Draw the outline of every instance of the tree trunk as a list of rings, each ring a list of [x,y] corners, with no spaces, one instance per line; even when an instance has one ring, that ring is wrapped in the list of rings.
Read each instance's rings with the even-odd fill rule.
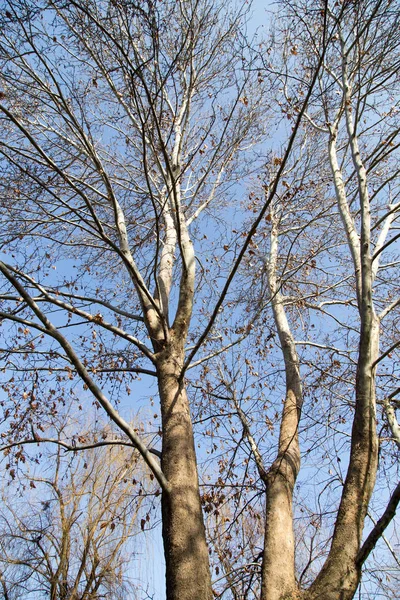
[[[367,181],[367,172],[362,160],[357,135],[352,104],[352,82],[349,78],[348,51],[341,36],[342,60],[342,81],[345,119],[352,160],[357,177],[361,222],[360,238],[354,235],[354,225],[344,193],[343,177],[339,174],[335,151],[337,124],[330,141],[330,156],[339,207],[346,230],[349,245],[352,253],[356,279],[358,304],[360,319],[360,336],[355,395],[355,410],[351,438],[350,460],[334,530],[330,552],[326,561],[306,596],[307,600],[349,600],[353,598],[360,580],[361,568],[357,556],[361,546],[364,523],[375,482],[378,460],[378,442],[376,430],[375,389],[375,368],[379,350],[379,334],[380,322],[375,313],[373,301],[373,284],[374,276],[373,259],[371,255],[371,227],[370,202]]]
[[[300,452],[298,438],[298,427],[302,402],[302,392],[298,357],[294,341],[286,315],[284,304],[277,279],[276,266],[278,247],[278,233],[277,222],[273,214],[273,226],[271,232],[271,244],[268,271],[268,278],[275,323],[278,333],[285,366],[286,393],[282,413],[277,457],[269,469],[266,478],[266,504],[264,550],[262,570],[262,579],[261,600],[279,600],[296,597],[297,587],[295,576],[295,545],[293,525],[292,501],[294,487],[300,466]]]
[[[197,467],[189,405],[184,384],[179,382],[179,375],[183,362],[183,351],[178,351],[170,346],[161,352],[158,360],[159,390],[161,403],[163,439],[162,448],[162,469],[172,489],[169,493],[163,492],[162,499],[163,534],[164,550],[166,562],[166,578],[167,600],[209,600],[213,598],[207,546],[199,490]]]
[[[267,477],[264,552],[262,571],[262,585],[261,600],[279,600],[293,597],[297,587],[295,579],[295,552],[292,507],[292,494],[300,463],[297,451],[297,440],[291,441],[282,433],[280,446],[291,445],[296,447],[278,453],[278,456],[269,470]],[[285,403],[283,423],[286,419],[286,425],[283,429],[289,429],[287,421],[294,421],[298,417],[290,413],[297,412],[296,399],[292,391],[289,391]]]
[[[374,362],[378,356],[379,320],[372,316],[362,325],[356,387],[356,406],[352,434],[352,441],[349,465],[335,527],[330,553],[320,573],[306,596],[307,600],[351,600],[354,596],[361,576],[361,568],[356,559],[361,545],[363,529],[369,501],[374,487],[377,468],[378,450],[375,410],[375,383]]]
[[[299,391],[299,380],[294,386],[292,380],[288,386],[282,416],[278,455],[268,472],[266,486],[266,503],[264,553],[262,571],[262,585],[261,600],[278,600],[295,597],[297,586],[295,578],[295,550],[292,507],[293,490],[300,466],[300,456],[297,433],[298,429],[300,396]]]

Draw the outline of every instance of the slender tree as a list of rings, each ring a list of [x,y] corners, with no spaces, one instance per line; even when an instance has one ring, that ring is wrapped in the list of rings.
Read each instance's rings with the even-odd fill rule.
[[[284,66],[278,75],[282,86],[281,110],[293,123],[307,82],[310,58],[320,51],[314,32],[321,31],[323,21],[337,24],[337,29],[329,40],[315,90],[306,110],[302,138],[280,183],[280,189],[270,206],[266,236],[268,240],[266,261],[260,243],[254,251],[266,262],[262,269],[266,284],[261,291],[270,304],[279,346],[282,355],[285,396],[279,422],[279,438],[275,460],[266,465],[252,435],[245,412],[238,409],[243,431],[252,450],[259,473],[265,484],[266,505],[261,597],[267,599],[295,598],[299,591],[295,562],[295,542],[293,498],[300,467],[299,431],[311,423],[302,415],[305,387],[311,379],[301,376],[302,366],[313,365],[312,374],[315,378],[320,370],[308,351],[299,356],[299,348],[317,349],[319,356],[330,355],[329,365],[314,384],[313,396],[321,393],[321,384],[335,412],[338,401],[346,406],[345,417],[339,417],[349,441],[338,460],[348,460],[347,468],[341,476],[341,491],[331,532],[331,540],[322,557],[316,553],[320,566],[303,594],[305,598],[353,598],[360,581],[362,567],[399,503],[399,485],[391,486],[386,509],[368,537],[363,542],[363,531],[378,471],[377,396],[383,411],[383,425],[394,439],[399,439],[391,399],[397,395],[396,376],[389,380],[387,359],[397,349],[398,340],[384,338],[385,350],[379,351],[380,333],[399,304],[397,285],[398,252],[396,228],[399,208],[397,186],[398,160],[394,155],[399,129],[393,95],[399,71],[398,38],[398,4],[390,2],[364,2],[356,6],[346,5],[322,9],[302,3],[289,6],[295,14],[284,33],[283,54]],[[276,176],[269,166],[263,185],[268,189]],[[324,423],[323,415],[313,410],[317,423]],[[385,367],[377,385],[377,370],[383,363]],[[302,330],[306,330],[306,340],[296,339]],[[297,318],[299,312],[304,325],[300,328]],[[320,337],[316,337],[316,322],[320,328]],[[221,380],[228,389],[233,383]],[[338,243],[347,250],[338,252]],[[316,560],[311,551],[310,564]]]

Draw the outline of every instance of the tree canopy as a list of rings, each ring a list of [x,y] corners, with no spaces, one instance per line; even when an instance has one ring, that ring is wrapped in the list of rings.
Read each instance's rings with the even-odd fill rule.
[[[246,3],[224,5],[217,0],[76,0],[4,1],[0,15],[0,190],[2,411],[1,437],[6,470],[12,479],[23,475],[25,461],[38,461],[45,443],[74,455],[110,444],[128,446],[134,464],[141,456],[160,496],[167,600],[234,598],[329,600],[396,596],[400,587],[393,518],[400,498],[398,471],[399,426],[396,418],[399,390],[399,132],[400,14],[398,0],[278,2],[261,31],[248,34],[251,9]],[[72,403],[77,412],[93,406],[112,423],[113,436],[68,428],[54,439],[54,423]]]

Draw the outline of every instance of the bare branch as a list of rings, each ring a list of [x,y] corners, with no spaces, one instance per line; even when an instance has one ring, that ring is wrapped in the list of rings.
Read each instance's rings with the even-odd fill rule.
[[[400,501],[400,483],[398,483],[390,498],[390,499],[383,514],[377,522],[375,526],[372,530],[363,544],[357,556],[357,563],[359,567],[365,562],[383,533],[394,517]]]

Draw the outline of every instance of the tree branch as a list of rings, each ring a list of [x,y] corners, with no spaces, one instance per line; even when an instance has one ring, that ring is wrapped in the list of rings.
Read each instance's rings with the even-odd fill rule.
[[[24,445],[31,444],[50,443],[55,444],[63,448],[67,452],[76,452],[106,446],[126,446],[138,450],[135,444],[122,439],[112,440],[109,441],[105,440],[83,445],[69,444],[58,439],[51,438],[47,438],[40,436],[34,432],[34,439],[29,438],[14,442],[0,447],[0,453],[10,449]],[[160,458],[161,458],[161,452],[153,448],[148,448],[148,452]]]
[[[358,553],[356,559],[357,567],[361,567],[366,560],[387,527],[394,517],[400,500],[400,481],[396,487],[391,497],[383,514],[374,527],[368,536]]]
[[[163,490],[169,494],[170,486],[159,465],[151,455],[148,449],[130,425],[123,419],[91,377],[85,367],[72,347],[66,339],[42,312],[26,291],[25,289],[11,273],[3,262],[0,262],[0,270],[26,302],[35,314],[44,325],[49,335],[58,341],[71,361],[82,380],[112,420],[128,437],[136,447],[153,473]]]

